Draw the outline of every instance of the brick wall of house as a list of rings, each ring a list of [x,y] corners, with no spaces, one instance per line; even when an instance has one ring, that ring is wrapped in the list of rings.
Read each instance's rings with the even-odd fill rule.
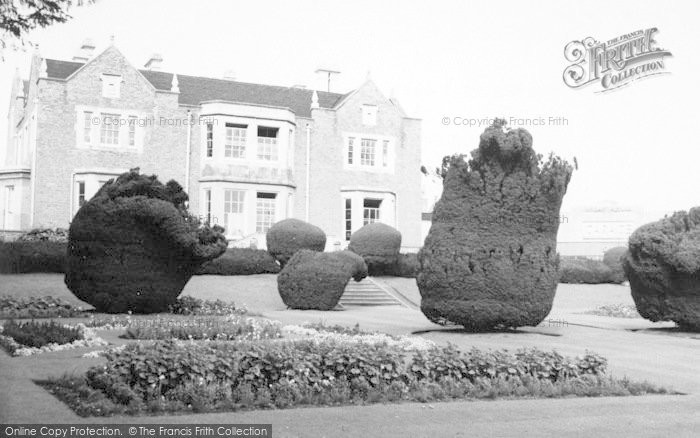
[[[142,173],[157,173],[163,182],[173,178],[182,182],[184,175],[186,125],[176,126],[161,122],[162,118],[169,120],[183,119],[187,114],[177,105],[177,94],[156,92],[152,85],[112,46],[101,54],[97,59],[75,73],[73,78],[65,82],[41,78],[38,83],[40,106],[38,115],[36,167],[34,171],[35,179],[35,209],[33,226],[66,226],[71,218],[73,174],[76,170],[97,169],[127,169],[140,166]],[[144,127],[143,149],[139,153],[118,148],[114,150],[78,147],[78,117],[76,105],[84,105],[121,110],[132,110],[152,118],[153,122]],[[102,97],[102,87],[101,78],[103,73],[120,74],[122,78],[120,97],[115,99]]]

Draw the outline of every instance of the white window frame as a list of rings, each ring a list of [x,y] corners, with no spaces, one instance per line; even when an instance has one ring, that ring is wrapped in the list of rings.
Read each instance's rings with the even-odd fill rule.
[[[256,233],[261,234],[265,234],[275,222],[275,218],[277,213],[277,206],[276,206],[278,194],[273,192],[256,192]],[[260,197],[261,194],[274,195],[274,197]]]
[[[205,158],[213,158],[214,152],[214,124],[208,121],[205,128]]]
[[[249,128],[248,125],[227,123],[225,126],[224,157],[228,159],[246,159],[247,140],[248,138],[247,132]]]
[[[275,127],[269,127],[260,125],[256,128],[258,129],[257,138],[257,159],[261,161],[279,161],[279,146],[278,144],[279,128]],[[275,130],[275,137],[261,136],[260,134],[261,129],[266,130]]]
[[[366,133],[346,132],[343,136],[344,147],[343,148],[343,165],[345,169],[372,172],[394,174],[395,170],[396,139],[391,136],[370,134]]]
[[[237,214],[244,216],[245,208],[245,190],[235,189],[224,189],[223,203],[224,225],[228,234],[230,234],[231,230],[229,230],[229,216]]]
[[[363,226],[368,224],[377,222],[381,222],[381,205],[384,199],[368,198],[363,198]],[[378,201],[377,207],[369,207],[365,206],[367,201]]]
[[[114,146],[118,147],[120,144],[120,114],[102,112],[100,115],[100,145],[113,147]]]
[[[153,116],[143,112],[114,108],[77,105],[76,110],[76,148],[118,151],[126,151],[134,153],[142,153],[146,127],[152,124]],[[109,123],[105,123],[105,116],[111,117]]]

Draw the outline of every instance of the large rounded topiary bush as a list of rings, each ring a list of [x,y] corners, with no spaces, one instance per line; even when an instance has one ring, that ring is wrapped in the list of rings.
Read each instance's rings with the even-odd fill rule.
[[[376,222],[364,226],[352,234],[348,248],[347,249],[363,257],[368,267],[369,275],[382,275],[391,273],[398,260],[401,246],[401,241],[402,237],[400,232],[391,226],[382,223]]]
[[[623,267],[623,258],[627,251],[627,247],[620,246],[618,247],[614,247],[604,252],[603,262],[611,271],[611,282],[616,283],[623,283],[626,279]]]
[[[362,258],[350,251],[342,251],[327,253],[316,252],[311,250],[299,250],[290,260],[278,276],[278,289],[283,302],[289,307],[295,309],[302,309],[331,310],[337,305],[350,279],[359,281],[367,276],[367,268]]]
[[[643,317],[653,321],[673,320],[685,330],[700,331],[700,207],[694,207],[688,212],[676,212],[671,216],[643,226],[636,230],[629,238],[629,251],[623,260],[623,266],[631,287],[631,292],[638,311]]]
[[[486,330],[539,324],[551,310],[558,279],[556,242],[560,208],[573,168],[560,158],[551,156],[546,162],[532,149],[532,136],[524,129],[505,130],[503,121],[499,120],[485,130],[469,162],[459,155],[448,161],[442,196],[435,206],[432,225],[419,256],[421,267],[416,280],[422,297],[421,310],[430,320],[440,323],[450,322],[462,325],[471,330]]]
[[[94,197],[80,208],[70,225],[65,283],[76,297],[94,306],[98,312],[115,313],[150,313],[167,311],[169,305],[173,304],[190,278],[203,263],[219,256],[225,251],[227,244],[220,227],[211,228],[201,225],[195,217],[189,215],[185,206],[187,195],[175,180],[163,185],[153,176],[140,175],[136,168],[105,184]]]
[[[292,256],[298,251],[302,249],[307,249],[321,252],[324,251],[326,244],[326,236],[322,229],[311,224],[298,219],[290,218],[275,223],[268,231],[266,235],[267,250],[280,264],[283,267]]]

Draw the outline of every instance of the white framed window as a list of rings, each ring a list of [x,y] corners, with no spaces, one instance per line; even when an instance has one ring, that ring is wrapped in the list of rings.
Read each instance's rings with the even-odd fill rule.
[[[205,189],[204,194],[205,192],[204,200],[205,198],[205,211],[206,221],[207,225],[211,225],[212,200],[212,196],[211,189]]]
[[[373,139],[364,138],[361,140],[360,163],[363,166],[375,166],[376,150],[376,146],[377,140]]]
[[[108,98],[120,98],[120,87],[122,79],[120,75],[104,74],[102,76],[102,96]]]
[[[243,214],[244,210],[244,198],[245,192],[240,190],[230,189],[224,189],[224,227],[228,229],[232,229],[238,224],[234,224],[235,220]]]
[[[100,143],[104,145],[119,145],[119,131],[120,125],[119,114],[105,113],[101,113],[100,138]]]
[[[276,193],[272,193],[258,192],[256,198],[256,232],[263,234],[267,232],[275,222],[276,198]]]
[[[92,144],[92,121],[93,111],[84,111],[83,139],[86,144]]]
[[[348,138],[347,157],[347,162],[350,166],[351,165],[353,164],[354,152],[354,147],[355,139],[354,137],[350,137]]]
[[[136,116],[129,116],[128,119],[128,145],[133,148],[136,144],[136,129],[137,121],[138,121]]]
[[[388,167],[389,159],[389,141],[387,140],[383,140],[382,145],[382,166],[384,167]]]
[[[345,202],[345,240],[349,242],[352,234],[352,199],[346,197]]]
[[[224,156],[228,158],[245,158],[247,135],[247,125],[228,124],[227,122],[225,129],[225,133]]]
[[[363,204],[363,225],[365,225],[376,222],[380,222],[380,211],[382,200],[380,199],[364,199]]]
[[[76,207],[76,211],[84,205],[87,201],[86,196],[86,186],[85,181],[79,180],[76,183],[76,200],[77,202]]]
[[[366,104],[362,106],[362,124],[369,126],[375,126],[377,123],[377,105],[372,105]]]
[[[259,126],[257,136],[258,136],[257,157],[259,160],[272,161],[278,161],[278,147],[277,140],[278,128],[274,128]]]
[[[213,142],[214,144],[213,135],[213,124],[211,123],[207,123],[206,126],[206,157],[210,158],[213,157]]]

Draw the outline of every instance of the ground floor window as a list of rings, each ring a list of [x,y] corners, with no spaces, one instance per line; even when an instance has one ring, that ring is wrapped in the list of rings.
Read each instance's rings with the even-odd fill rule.
[[[224,192],[224,227],[231,232],[238,229],[242,228],[241,222],[244,211],[244,202],[245,192],[241,190],[227,189]]]
[[[275,220],[276,193],[257,192],[256,213],[256,232],[264,234],[270,229]]]
[[[378,199],[364,199],[363,206],[363,225],[365,225],[376,222],[380,222],[380,209],[382,200]]]
[[[345,201],[345,240],[348,241],[351,239],[352,231],[352,200],[348,197]]]
[[[5,187],[4,208],[4,218],[3,229],[8,229],[11,223],[14,213],[15,208],[14,203],[14,186],[10,185]]]
[[[211,214],[212,204],[211,206],[212,197],[211,190],[206,188],[205,193],[205,212],[206,221],[207,225],[211,225]]]

